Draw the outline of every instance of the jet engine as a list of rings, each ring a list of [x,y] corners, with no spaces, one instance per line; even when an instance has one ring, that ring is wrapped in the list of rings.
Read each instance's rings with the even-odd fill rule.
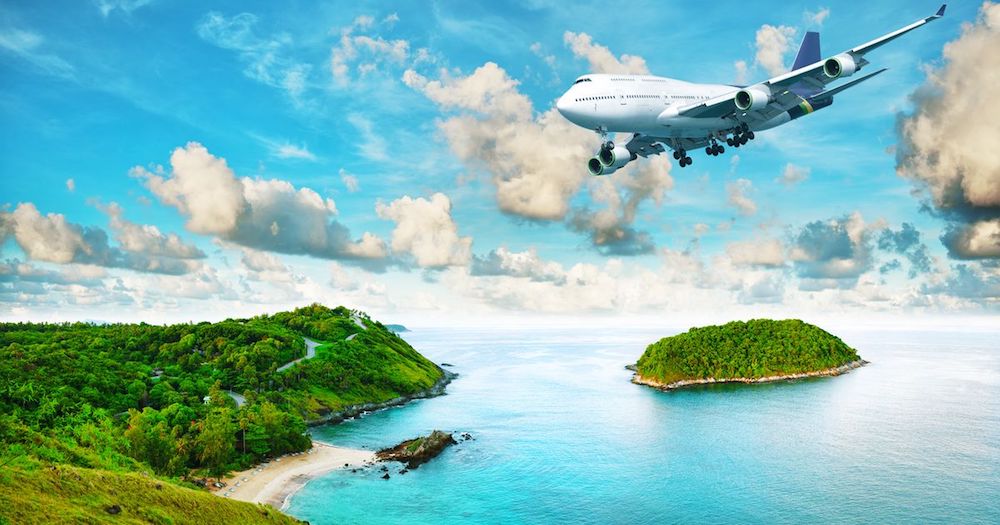
[[[771,91],[767,86],[761,85],[751,87],[741,90],[736,94],[734,102],[738,109],[745,111],[763,109],[771,99]]]
[[[625,146],[618,145],[613,148],[602,148],[599,153],[588,161],[588,169],[592,175],[597,176],[611,174],[638,157],[628,150]]]
[[[823,67],[824,74],[828,77],[832,79],[851,76],[858,68],[854,59],[850,54],[844,53],[835,56],[825,61]]]

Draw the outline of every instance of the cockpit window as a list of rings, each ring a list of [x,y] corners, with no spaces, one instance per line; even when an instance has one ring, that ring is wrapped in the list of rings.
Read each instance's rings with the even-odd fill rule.
[[[589,78],[579,78],[581,79],[577,79],[574,83],[574,85],[583,82],[589,82],[592,80]]]

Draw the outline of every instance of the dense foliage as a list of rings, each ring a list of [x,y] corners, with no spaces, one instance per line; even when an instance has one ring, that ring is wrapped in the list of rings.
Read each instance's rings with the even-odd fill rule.
[[[29,460],[122,471],[147,471],[174,478],[194,471],[214,474],[244,466],[268,456],[306,449],[312,444],[306,432],[306,420],[355,403],[380,402],[429,388],[443,375],[440,369],[379,323],[342,307],[334,309],[313,305],[290,312],[222,322],[159,326],[144,324],[0,324],[0,464]],[[279,371],[283,365],[306,355],[304,336],[322,343],[314,356]]]
[[[648,346],[636,365],[638,374],[644,378],[666,383],[689,379],[755,378],[822,370],[836,367],[860,359],[855,351],[840,339],[817,327],[799,320],[775,320],[759,319],[745,322],[735,321],[723,325],[694,328],[685,333],[662,339]]]

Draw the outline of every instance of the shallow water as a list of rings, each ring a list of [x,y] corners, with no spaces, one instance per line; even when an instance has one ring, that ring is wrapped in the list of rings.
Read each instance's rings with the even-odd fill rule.
[[[839,377],[759,385],[718,385],[665,393],[631,384],[623,365],[635,361],[647,345],[666,332],[630,331],[530,330],[524,331],[420,330],[403,336],[433,361],[452,363],[461,376],[449,386],[447,395],[315,430],[315,438],[340,445],[379,448],[437,429],[469,432],[476,438],[453,447],[431,462],[402,476],[394,464],[390,481],[381,479],[382,472],[334,472],[310,482],[290,501],[288,512],[313,524],[368,523],[607,523],[998,522],[1000,510],[1000,334],[963,334],[932,332],[842,333],[842,337],[873,364]]]

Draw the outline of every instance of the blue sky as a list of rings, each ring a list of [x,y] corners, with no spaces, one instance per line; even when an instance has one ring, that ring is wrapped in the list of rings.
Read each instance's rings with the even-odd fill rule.
[[[944,44],[963,38],[962,24],[995,39],[994,5],[965,2],[951,6],[946,17],[875,52],[869,59],[889,72],[836,98],[834,106],[764,134],[750,146],[681,170],[663,159],[628,168],[603,181],[588,180],[580,158],[595,150],[599,140],[551,114],[552,103],[577,76],[598,68],[635,67],[637,56],[652,74],[705,82],[760,82],[790,63],[803,32],[821,30],[824,56],[848,48],[934,12],[936,4],[900,2],[857,7],[845,2],[726,4],[711,7],[635,2],[611,15],[602,1],[567,9],[549,2],[356,2],[349,6],[262,2],[223,4],[120,0],[91,2],[7,2],[0,10],[0,109],[4,122],[0,147],[0,205],[4,205],[0,313],[5,318],[185,319],[254,313],[315,301],[353,306],[397,318],[563,315],[674,315],[735,317],[839,312],[845,315],[990,315],[1000,296],[997,249],[976,240],[996,225],[1000,203],[967,195],[975,219],[933,192],[948,166],[920,164],[929,155],[899,154],[900,143],[921,154],[925,136],[901,132],[906,117],[961,118],[910,97],[936,70],[946,83],[961,60],[943,58]],[[981,168],[982,184],[999,185],[996,163]],[[939,239],[947,231],[972,232],[950,248]]]

